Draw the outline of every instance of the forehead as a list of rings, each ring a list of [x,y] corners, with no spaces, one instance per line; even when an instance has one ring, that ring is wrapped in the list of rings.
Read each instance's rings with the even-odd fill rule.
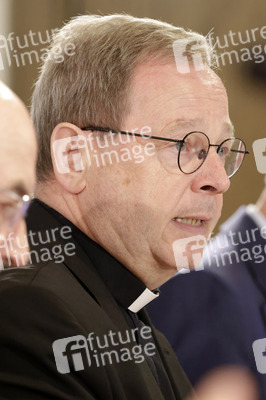
[[[35,160],[34,153],[27,156],[26,152],[21,152],[17,149],[11,151],[6,145],[6,151],[2,151],[2,147],[0,150],[0,164],[1,176],[0,189],[6,189],[15,190],[21,193],[28,193],[32,191],[35,179]]]
[[[165,89],[170,88],[174,85],[174,87],[179,87],[181,90],[181,94],[192,90],[217,91],[221,93],[226,93],[223,83],[216,73],[207,66],[202,70],[196,71],[192,68],[189,73],[182,73],[178,72],[175,63],[162,63],[151,62],[147,63],[138,64],[135,69],[132,81],[133,85],[132,89],[139,89],[142,87],[145,92],[145,88],[149,90],[155,90],[160,91],[161,88]]]
[[[230,121],[228,114],[228,104],[226,90],[221,80],[212,70],[207,67],[201,71],[191,71],[191,73],[182,74],[178,72],[174,63],[169,64],[150,64],[141,64],[137,66],[131,83],[131,112],[137,115],[144,114],[148,124],[153,121],[156,113],[156,122],[160,129],[164,128],[166,124],[182,121],[183,125],[193,125],[193,120],[196,124],[199,120],[204,123],[212,120],[223,124],[231,130]]]
[[[36,145],[32,125],[24,109],[8,107],[8,113],[4,115],[4,105],[0,105],[1,110],[0,115],[1,119],[0,124],[0,167],[1,175],[0,188],[19,189],[19,192],[32,192],[35,179]]]

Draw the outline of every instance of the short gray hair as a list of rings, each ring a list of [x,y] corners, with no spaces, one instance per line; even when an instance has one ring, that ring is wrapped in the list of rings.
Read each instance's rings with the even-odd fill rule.
[[[108,16],[88,15],[79,16],[73,19],[55,34],[47,57],[42,66],[39,78],[36,83],[32,99],[31,113],[37,134],[39,149],[37,168],[37,181],[44,181],[51,177],[53,172],[50,150],[50,140],[53,129],[61,122],[69,122],[81,127],[91,125],[109,127],[119,130],[122,122],[130,107],[129,98],[131,80],[136,64],[159,60],[174,62],[173,42],[180,39],[197,40],[204,37],[196,33],[179,28],[167,23],[147,18],[136,18],[129,15],[117,14]],[[58,49],[64,49],[68,43],[72,43],[74,50],[74,55],[63,54],[64,58],[60,62],[53,56]],[[209,60],[205,61],[210,65]]]

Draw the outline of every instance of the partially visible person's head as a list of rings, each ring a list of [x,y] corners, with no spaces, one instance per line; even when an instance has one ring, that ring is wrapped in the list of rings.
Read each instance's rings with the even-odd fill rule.
[[[35,181],[35,169],[37,154],[37,144],[33,126],[28,112],[26,108],[19,98],[6,86],[0,82],[0,168],[1,172],[0,189],[0,266],[6,265],[9,266],[21,266],[21,259],[20,254],[22,250],[19,246],[26,246],[26,227],[24,217],[24,211],[27,201],[33,192]],[[27,246],[23,250],[27,254]],[[23,261],[27,262],[27,255]]]
[[[188,398],[185,400],[259,400],[259,394],[258,385],[251,372],[242,367],[231,365],[221,367],[214,369],[202,378],[195,388],[197,396]]]
[[[36,85],[32,102],[32,114],[39,142],[38,175],[37,195],[64,215],[90,237],[106,249],[151,288],[163,283],[175,273],[177,268],[172,247],[176,240],[195,236],[194,251],[198,252],[202,244],[197,242],[199,236],[207,239],[220,217],[223,193],[229,188],[229,177],[235,166],[229,163],[227,173],[224,167],[224,158],[230,147],[227,143],[216,153],[218,145],[234,134],[228,111],[227,94],[222,82],[211,68],[212,50],[201,35],[154,20],[134,18],[123,14],[105,17],[85,16],[76,18],[63,28],[55,38]],[[186,134],[193,131],[204,132],[196,136],[195,157],[187,162],[189,171],[182,172],[179,167],[178,158],[180,143],[137,137],[131,138],[110,132],[104,133],[96,129],[80,129],[92,126],[120,130],[182,141]],[[66,43],[72,44],[75,54],[68,55],[62,51],[63,58],[59,63],[55,53],[66,48]],[[182,149],[182,162],[195,151],[190,149],[191,139],[187,139]],[[201,145],[206,133],[212,145],[207,156]],[[136,160],[135,155],[136,145],[144,158]],[[198,170],[194,164],[206,159],[204,163]]]

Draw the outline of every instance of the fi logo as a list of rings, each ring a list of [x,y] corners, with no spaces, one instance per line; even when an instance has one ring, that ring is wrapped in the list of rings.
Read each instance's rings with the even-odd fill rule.
[[[266,138],[262,138],[264,139],[259,139],[254,142],[253,143],[253,149],[256,165],[258,172],[262,174],[266,174]]]
[[[262,374],[266,374],[266,338],[262,339],[260,339],[253,342],[253,350],[255,358],[257,368],[258,372]]]
[[[208,64],[211,58],[209,46],[207,41],[204,37],[200,36],[197,38],[185,38],[174,41],[173,45],[173,49],[177,70],[179,73],[184,74],[190,73],[192,65],[196,71],[203,70],[205,67],[206,60]]]
[[[173,249],[176,265],[178,270],[185,269],[189,270],[192,269],[200,270],[204,268],[201,262],[203,250],[207,243],[205,236],[201,235],[176,240],[173,244]]]
[[[88,162],[91,167],[91,162],[90,155],[86,139],[81,135],[77,135],[77,136],[60,139],[55,140],[53,144],[52,149],[55,161],[56,167],[58,172],[62,174],[69,173],[70,171],[69,162],[71,156],[73,165],[75,171],[80,171],[85,169],[84,164],[82,158],[82,151],[85,151]]]
[[[53,350],[57,369],[61,374],[65,374],[71,371],[79,371],[91,366],[91,360],[86,339],[83,335],[80,335],[75,336],[57,340],[53,342]]]

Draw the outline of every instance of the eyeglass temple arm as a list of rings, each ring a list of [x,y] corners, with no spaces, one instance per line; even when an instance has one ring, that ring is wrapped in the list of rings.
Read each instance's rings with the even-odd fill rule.
[[[88,130],[105,132],[109,132],[126,135],[148,138],[158,140],[166,141],[176,143],[183,143],[184,141],[185,140],[181,140],[166,138],[168,139],[165,138],[149,135],[133,133],[130,132],[120,131],[115,130],[106,128],[96,127],[89,127],[91,126],[87,127],[81,128],[81,130]],[[250,153],[247,151],[235,150],[231,149],[230,151],[239,153],[248,154]],[[216,145],[210,144],[210,146],[217,147],[219,147],[219,145]]]
[[[109,132],[126,135],[135,136],[144,138],[148,138],[158,140],[166,141],[170,142],[179,143],[183,142],[183,140],[169,139],[164,138],[155,136],[142,134],[127,132],[123,131],[119,131],[111,129],[96,127],[83,127],[85,128],[81,128],[81,130],[82,130],[101,131],[102,132]]]
[[[245,154],[251,154],[247,151],[244,151],[232,149],[229,150],[232,152],[233,152]],[[211,146],[214,147],[218,147],[221,145],[210,144],[210,148]]]

